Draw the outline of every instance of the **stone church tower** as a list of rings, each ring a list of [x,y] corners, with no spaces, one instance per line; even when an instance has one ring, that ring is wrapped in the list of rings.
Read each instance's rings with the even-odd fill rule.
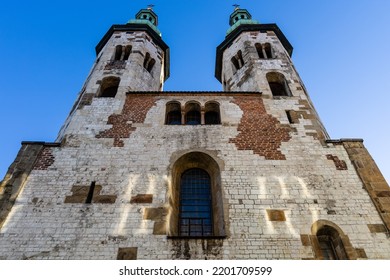
[[[292,46],[276,24],[262,24],[253,20],[248,10],[237,8],[231,15],[225,40],[217,47],[215,76],[222,83],[223,92],[163,92],[163,83],[169,76],[169,48],[164,42],[157,27],[159,17],[150,9],[144,9],[126,24],[112,26],[96,47],[97,58],[70,113],[54,143],[24,142],[0,186],[0,259],[390,259],[390,188],[360,139],[330,139],[291,60]]]

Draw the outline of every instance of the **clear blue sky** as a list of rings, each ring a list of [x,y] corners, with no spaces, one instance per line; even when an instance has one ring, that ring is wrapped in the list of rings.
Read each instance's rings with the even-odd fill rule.
[[[165,85],[165,90],[223,90],[214,76],[216,47],[223,41],[228,25],[228,18],[233,9],[232,4],[236,3],[249,10],[253,17],[263,23],[277,23],[294,48],[293,61],[309,92],[323,122],[332,138],[363,138],[367,147],[385,176],[390,182],[390,154],[389,149],[390,129],[388,112],[390,103],[390,0],[337,0],[315,1],[303,0],[241,1],[223,0],[201,1],[156,0],[152,1],[86,1],[82,0],[54,1],[39,0],[33,1],[2,1],[0,12],[0,93],[1,99],[0,122],[0,181],[15,157],[22,141],[54,141],[95,59],[94,47],[112,24],[124,24],[141,9],[152,3],[156,5],[154,11],[159,15],[159,26],[165,42],[171,47],[171,76]]]

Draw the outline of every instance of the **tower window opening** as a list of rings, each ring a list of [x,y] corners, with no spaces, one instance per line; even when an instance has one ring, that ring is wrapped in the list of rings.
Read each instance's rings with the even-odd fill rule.
[[[114,61],[123,61],[128,60],[129,57],[132,49],[132,46],[130,45],[125,46],[119,45],[117,45],[115,49]]]
[[[271,50],[271,45],[270,43],[266,43],[265,45],[264,43],[264,50],[266,54],[266,56],[268,59],[273,58],[272,49]]]
[[[150,74],[152,70],[155,63],[155,59],[151,58],[150,54],[147,52],[145,56],[144,63],[143,67],[147,70]]]
[[[122,56],[122,52],[123,46],[121,45],[117,45],[115,51],[115,55],[114,59],[117,60],[121,60]]]
[[[269,59],[273,58],[273,55],[271,45],[270,43],[263,44],[263,45],[259,43],[256,43],[255,46],[256,49],[259,57],[261,59]]]
[[[239,50],[236,55],[232,57],[231,61],[235,68],[235,70],[241,69],[244,64],[244,60],[243,59],[241,50]]]
[[[108,77],[103,79],[100,89],[100,97],[115,97],[118,90],[119,85],[120,81],[120,78],[114,77]]]
[[[128,60],[129,57],[132,49],[132,46],[131,45],[127,45],[125,48],[125,52],[124,55],[123,60]]]
[[[277,97],[282,96],[291,96],[289,88],[286,80],[282,74],[274,72],[270,72],[272,73],[267,73],[266,77],[273,96]]]

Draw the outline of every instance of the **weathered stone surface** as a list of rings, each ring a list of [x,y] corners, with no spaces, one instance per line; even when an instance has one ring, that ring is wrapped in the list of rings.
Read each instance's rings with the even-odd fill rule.
[[[138,248],[136,247],[132,247],[128,248],[120,248],[118,249],[117,260],[137,260],[137,256]]]
[[[286,221],[286,218],[283,210],[281,210],[267,209],[267,213],[269,221]]]
[[[364,146],[362,141],[352,141],[344,140],[342,142],[364,186],[378,210],[388,231],[390,231],[390,221],[389,217],[390,213],[390,200],[388,199],[390,196],[390,190],[389,186],[371,156],[367,150]]]
[[[370,231],[370,232],[375,233],[385,233],[387,231],[385,226],[382,224],[369,224],[367,225]]]
[[[165,53],[148,33],[143,31],[115,31],[99,54],[98,59],[57,139],[61,146],[42,145],[20,154],[1,185],[0,198],[2,226],[0,230],[0,259],[254,259],[321,259],[321,249],[316,234],[310,231],[318,222],[337,229],[338,235],[333,237],[347,258],[390,259],[389,239],[382,225],[390,225],[388,186],[361,144],[354,141],[325,141],[327,134],[318,117],[303,85],[278,37],[273,33],[254,31],[241,33],[223,53],[222,78],[224,92],[160,92],[164,81]],[[193,238],[178,236],[182,173],[191,168],[206,169],[211,181],[213,226],[212,235]],[[210,103],[219,110],[220,123],[211,125],[166,125],[167,109],[172,102],[178,104],[183,124],[190,104],[197,104],[203,122]],[[283,73],[290,95],[274,97],[266,77],[268,72]],[[120,80],[116,93],[111,97],[101,97],[101,88],[106,78]],[[123,46],[132,45],[132,50],[126,62],[112,63],[117,45]],[[259,59],[254,43],[271,44],[274,57],[270,59]],[[231,59],[240,49],[242,53],[243,64],[241,69],[233,70]],[[145,69],[146,52],[156,61],[153,69]],[[91,192],[91,181],[96,181],[95,189]],[[290,120],[286,111],[291,111]],[[85,203],[89,196],[91,203]]]
[[[132,196],[130,200],[130,203],[152,203],[153,201],[153,195],[151,194],[137,194],[136,196]]]

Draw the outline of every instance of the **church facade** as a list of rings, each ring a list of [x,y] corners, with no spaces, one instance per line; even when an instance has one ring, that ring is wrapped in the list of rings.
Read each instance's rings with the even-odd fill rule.
[[[215,75],[224,89],[219,92],[203,92],[163,91],[163,83],[169,76],[169,48],[162,39],[158,27],[158,16],[150,9],[143,9],[128,23],[111,27],[96,47],[97,58],[55,143],[25,141],[0,186],[0,259],[292,259],[390,259],[390,188],[360,139],[330,139],[291,60],[292,46],[276,24],[261,24],[253,19],[246,9],[236,8],[230,17],[230,27],[223,42],[217,47]]]

